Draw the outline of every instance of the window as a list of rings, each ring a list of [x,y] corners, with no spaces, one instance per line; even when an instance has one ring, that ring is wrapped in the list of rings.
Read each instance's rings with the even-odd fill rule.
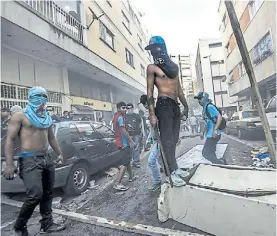
[[[224,28],[225,29],[227,25],[227,21],[226,12],[223,17],[222,21]]]
[[[143,50],[142,44],[142,40],[140,36],[138,34],[137,36],[138,40],[138,44],[141,49]]]
[[[141,75],[144,77],[146,77],[146,73],[145,68],[141,63],[140,67],[141,65]]]
[[[89,140],[96,139],[98,138],[98,134],[96,132],[92,127],[90,124],[91,123],[77,123],[76,126],[80,133],[83,137],[85,140]]]
[[[263,4],[264,0],[253,0],[255,1],[251,1],[249,5],[250,9],[250,15],[251,19],[253,19],[255,15],[261,6]]]
[[[239,64],[239,78],[243,76],[246,72],[243,62],[241,61]]]
[[[5,98],[16,99],[16,87],[11,85],[6,85],[2,84],[1,87],[1,98]]]
[[[100,39],[104,41],[110,48],[114,49],[114,36],[112,32],[100,21],[99,20],[100,32]]]
[[[112,5],[110,1],[106,1],[109,6],[112,7]]]
[[[272,108],[276,109],[276,97],[272,98],[272,99],[269,105],[268,104],[268,108]]]
[[[239,115],[236,111],[236,113],[234,113],[231,119],[232,120],[239,120]]]
[[[271,36],[269,32],[256,44],[256,45],[250,52],[250,57],[254,66],[259,64],[273,53],[273,46]]]
[[[213,44],[209,44],[209,48],[215,48],[222,47],[222,43],[211,43]]]
[[[123,11],[122,10],[123,18],[123,24],[128,31],[130,33],[131,33],[130,30],[130,21],[129,20]]]
[[[92,124],[92,125],[98,133],[100,133],[103,138],[109,138],[114,136],[114,132],[106,126],[102,124],[97,124],[96,123]]]
[[[243,119],[246,118],[259,117],[259,115],[258,111],[243,111],[242,113],[242,117]]]
[[[126,47],[126,62],[131,66],[134,68],[134,63],[133,54],[131,54],[131,53]]]
[[[226,46],[227,54],[228,56],[231,52],[230,43],[228,42]]]
[[[83,141],[83,139],[80,133],[77,128],[74,124],[70,124],[70,134],[72,143],[77,142]]]

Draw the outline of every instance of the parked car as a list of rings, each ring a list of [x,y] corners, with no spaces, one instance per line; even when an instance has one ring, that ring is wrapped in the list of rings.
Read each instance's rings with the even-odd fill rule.
[[[267,105],[266,109],[266,113],[270,128],[271,131],[274,137],[276,137],[276,124],[277,120],[276,105],[277,96],[275,94],[275,96],[271,98]]]
[[[247,111],[239,111],[234,113],[231,118],[227,123],[226,126],[226,131],[225,129],[226,134],[236,134],[240,140],[249,135],[261,136],[264,135],[263,127],[257,110],[249,110]]]
[[[79,194],[84,191],[88,187],[91,175],[112,166],[116,166],[120,160],[121,157],[116,146],[114,132],[109,128],[101,123],[86,121],[64,121],[53,125],[54,132],[63,154],[64,161],[62,165],[56,167],[56,171],[55,188],[62,187],[66,194],[75,195]],[[1,175],[1,192],[24,192],[25,188],[22,181],[18,176],[13,180],[7,180]],[[4,153],[5,137],[2,136],[1,145],[1,155],[2,174],[6,165]],[[20,141],[19,139],[15,142],[14,157],[15,164],[17,165],[18,156],[20,152]],[[54,160],[58,159],[56,153],[49,147],[49,154]]]

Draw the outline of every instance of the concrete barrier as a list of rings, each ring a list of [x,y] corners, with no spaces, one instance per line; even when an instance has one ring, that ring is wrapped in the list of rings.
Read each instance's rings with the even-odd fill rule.
[[[276,236],[276,186],[275,188],[276,178],[276,171],[246,168],[233,167],[229,167],[224,171],[223,167],[200,165],[191,177],[187,186],[170,188],[167,183],[162,186],[161,193],[158,199],[158,216],[160,221],[164,222],[171,219],[200,230],[218,236]],[[242,196],[244,192],[248,197]],[[270,191],[274,193],[269,195]],[[214,187],[213,190],[208,188]]]

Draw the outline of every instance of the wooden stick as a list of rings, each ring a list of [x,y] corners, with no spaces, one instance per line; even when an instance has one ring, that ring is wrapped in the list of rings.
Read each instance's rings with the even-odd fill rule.
[[[173,188],[173,184],[170,171],[169,168],[166,156],[164,152],[160,137],[160,133],[158,127],[156,127],[157,131],[156,133],[157,133],[158,138],[158,142],[160,146],[162,157],[165,169],[165,171],[169,179],[170,184],[171,188]]]

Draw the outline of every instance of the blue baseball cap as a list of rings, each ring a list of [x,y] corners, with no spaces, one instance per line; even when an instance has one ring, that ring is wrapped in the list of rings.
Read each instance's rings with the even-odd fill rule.
[[[209,99],[209,94],[205,92],[199,92],[195,97],[194,95],[194,99],[198,99],[199,100],[203,98],[203,97],[207,99]]]
[[[149,42],[149,44],[146,48],[145,46],[145,50],[151,50],[151,48],[157,44],[165,44],[165,43],[164,39],[160,36],[155,36],[151,37],[151,38]]]

